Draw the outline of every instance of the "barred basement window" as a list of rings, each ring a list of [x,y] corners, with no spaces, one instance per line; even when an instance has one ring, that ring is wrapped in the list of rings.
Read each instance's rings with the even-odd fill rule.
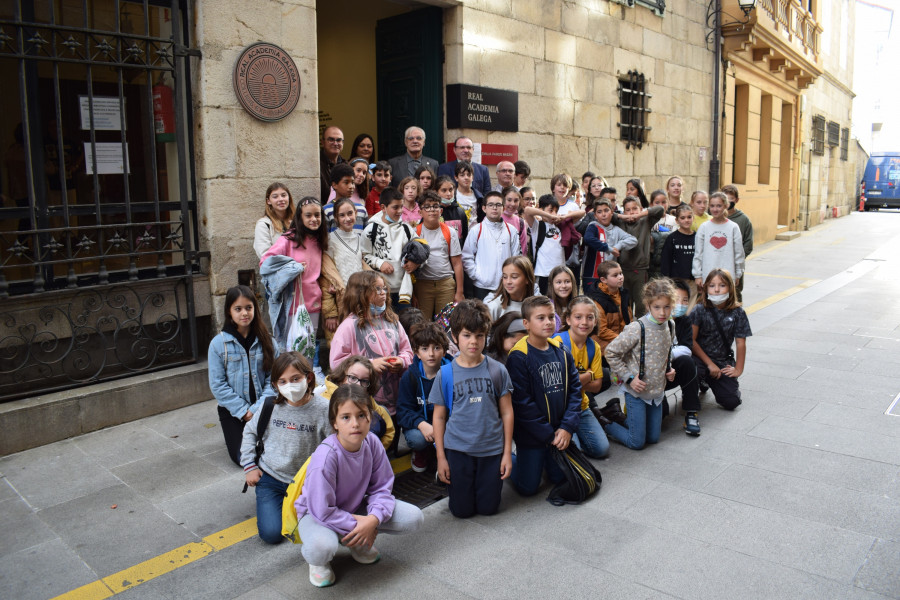
[[[653,96],[646,92],[646,80],[643,74],[636,71],[629,71],[626,77],[620,77],[618,89],[619,101],[617,106],[620,110],[620,122],[616,123],[620,130],[620,139],[626,141],[626,148],[636,147],[641,148],[646,139],[646,132],[652,128],[647,126],[648,116],[651,111],[648,107],[648,100]]]
[[[840,159],[844,161],[848,160],[849,133],[849,128],[843,128],[841,131],[840,154]]]
[[[840,128],[839,124],[833,121],[827,123],[828,145],[833,147],[839,145],[840,141]]]
[[[824,155],[825,137],[825,118],[822,116],[814,116],[812,123],[812,152],[817,155]]]
[[[666,5],[665,0],[612,0],[612,1],[632,8],[636,4],[643,6],[653,11],[656,15],[661,17],[665,15]]]

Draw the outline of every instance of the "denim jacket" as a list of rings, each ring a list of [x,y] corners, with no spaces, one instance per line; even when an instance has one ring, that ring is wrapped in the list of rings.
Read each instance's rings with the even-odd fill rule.
[[[294,291],[293,281],[302,274],[304,267],[289,257],[280,255],[275,255],[267,257],[260,267],[261,279],[268,299],[269,311],[276,351],[285,349],[287,344],[287,337],[290,326],[290,309],[293,303]]]
[[[249,410],[255,414],[260,406],[269,385],[269,374],[263,371],[263,351],[258,339],[251,346],[249,363],[247,353],[234,336],[224,331],[211,340],[208,351],[208,368],[209,386],[219,405],[227,409],[232,416],[241,419]],[[250,391],[248,374],[252,379],[257,398],[257,403],[253,407],[248,402]],[[277,347],[274,354],[278,355]]]

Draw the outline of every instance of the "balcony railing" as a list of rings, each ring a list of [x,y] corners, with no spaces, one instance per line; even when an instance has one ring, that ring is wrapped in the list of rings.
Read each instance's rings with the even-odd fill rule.
[[[808,11],[803,8],[797,0],[759,0],[756,11],[762,11],[772,22],[776,30],[780,32],[789,42],[794,42],[803,47],[815,63],[818,59],[819,37],[821,29]]]

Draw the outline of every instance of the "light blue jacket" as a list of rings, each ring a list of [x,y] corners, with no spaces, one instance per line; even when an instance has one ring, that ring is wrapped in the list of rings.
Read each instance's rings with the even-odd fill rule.
[[[294,292],[294,280],[303,273],[304,266],[289,257],[281,255],[274,255],[267,258],[260,266],[260,275],[268,300],[270,320],[272,325],[272,331],[275,342],[276,351],[282,351],[286,349],[287,337],[290,325],[290,308],[292,304]]]
[[[255,414],[261,406],[262,400],[269,385],[269,375],[263,371],[263,349],[258,339],[254,340],[250,350],[249,362],[247,353],[235,337],[224,331],[213,338],[208,348],[208,368],[209,386],[219,405],[227,409],[232,416],[241,419],[248,410]],[[251,377],[257,400],[252,407],[249,402]],[[275,356],[279,353],[276,347]]]

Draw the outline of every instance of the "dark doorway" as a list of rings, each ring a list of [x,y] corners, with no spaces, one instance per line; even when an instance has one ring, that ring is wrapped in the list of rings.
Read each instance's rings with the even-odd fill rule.
[[[442,9],[431,7],[377,21],[376,31],[376,56],[378,123],[378,156],[384,158],[396,156],[405,152],[403,132],[410,126],[417,125],[426,131],[425,155],[441,161],[445,159],[443,144],[442,39]]]

